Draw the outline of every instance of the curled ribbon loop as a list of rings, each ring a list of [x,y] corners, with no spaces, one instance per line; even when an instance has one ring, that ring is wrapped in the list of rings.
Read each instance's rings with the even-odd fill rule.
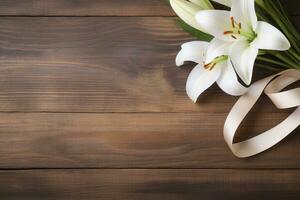
[[[225,140],[234,154],[238,157],[243,158],[252,156],[262,152],[270,148],[282,140],[300,125],[300,87],[293,89],[281,92],[285,87],[299,80],[300,80],[300,70],[290,69],[257,81],[249,88],[248,92],[239,99],[233,107],[226,120],[224,127],[224,136]],[[237,129],[243,120],[257,101],[263,92],[268,96],[278,109],[297,107],[293,113],[289,115],[286,119],[274,127],[250,139],[237,143],[233,143],[234,137]]]

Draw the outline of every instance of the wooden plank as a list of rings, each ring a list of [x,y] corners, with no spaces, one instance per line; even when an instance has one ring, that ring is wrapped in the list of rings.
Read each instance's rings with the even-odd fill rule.
[[[131,112],[228,112],[237,98],[224,94],[216,87],[209,90],[200,100],[201,105],[193,104],[186,95],[185,88],[185,82],[191,67],[176,68],[174,61],[181,44],[194,39],[180,29],[172,18],[123,18],[119,17],[103,18],[14,18],[9,17],[0,19],[0,26],[5,28],[0,29],[0,111],[15,112]],[[269,104],[268,99],[263,99],[261,104]],[[273,111],[272,107],[267,106],[266,110]]]
[[[35,0],[0,0],[0,15],[4,15],[7,16],[11,15],[42,16],[175,16],[175,14],[170,7],[167,2],[169,0],[142,0],[144,1],[136,0],[109,0],[111,1],[103,0]],[[282,0],[284,5],[289,11],[290,15],[299,15],[300,5],[297,0]]]
[[[168,0],[108,0],[110,1],[104,0],[25,0],[0,0],[0,15],[18,15],[41,16],[109,16],[175,16],[171,9],[167,1]]]
[[[222,130],[226,114],[178,114],[172,113],[150,114],[71,114],[58,113],[48,114],[31,113],[23,114],[11,113],[0,115],[0,168],[72,168],[76,167],[83,168],[299,168],[300,162],[299,133],[299,129],[276,147],[250,159],[238,159],[232,155],[224,141],[222,134]],[[271,113],[256,113],[255,117],[250,115],[239,131],[238,140],[247,138],[267,129],[279,122],[285,117],[286,113],[279,114]]]
[[[68,199],[100,199],[145,200],[162,199],[166,200],[213,199],[229,199],[233,200],[242,199],[246,200],[257,199],[284,199],[295,200],[300,198],[300,171],[298,170],[234,170],[175,170],[168,169],[164,170],[42,170],[0,171],[0,195],[1,199],[10,200],[20,199],[25,200],[43,199],[47,200]]]
[[[23,18],[1,18],[0,24],[7,28],[0,30],[1,52],[1,67],[0,110],[5,111],[96,112],[174,111],[187,110],[195,110],[197,106],[193,105],[186,96],[184,90],[185,80],[189,70],[175,68],[174,59],[176,54],[180,47],[180,43],[192,39],[187,34],[182,32],[171,19],[158,18]],[[225,97],[224,102],[233,100]]]

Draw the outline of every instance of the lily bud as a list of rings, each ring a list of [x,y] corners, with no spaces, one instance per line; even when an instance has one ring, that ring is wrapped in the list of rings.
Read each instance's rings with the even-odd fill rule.
[[[204,0],[201,2],[201,0],[193,0],[189,1],[185,0],[170,0],[170,3],[173,9],[178,16],[186,23],[196,29],[201,30],[201,29],[197,22],[195,17],[196,13],[202,10],[208,9],[209,5],[207,5],[203,4]],[[202,6],[204,5],[205,7]]]
[[[207,10],[210,9],[214,9],[214,8],[210,2],[210,0],[189,0],[189,2],[191,2],[197,5],[203,9]]]
[[[225,6],[230,7],[231,7],[232,3],[232,0],[213,0],[213,1]]]
[[[260,7],[265,8],[266,8],[265,4],[263,0],[257,0],[255,1]]]

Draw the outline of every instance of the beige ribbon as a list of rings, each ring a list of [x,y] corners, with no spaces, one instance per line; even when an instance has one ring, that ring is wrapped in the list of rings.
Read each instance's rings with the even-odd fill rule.
[[[243,158],[252,156],[262,152],[270,148],[282,140],[300,125],[300,87],[293,89],[281,92],[285,87],[299,80],[300,80],[300,70],[290,69],[255,82],[249,89],[247,93],[241,97],[233,107],[226,120],[224,127],[224,136],[225,140],[234,154],[238,157]],[[243,120],[257,101],[263,92],[270,98],[277,108],[282,109],[296,107],[295,111],[291,114],[283,121],[276,126],[267,131],[262,133],[259,135],[247,140],[237,143],[233,143],[234,137],[237,129]]]

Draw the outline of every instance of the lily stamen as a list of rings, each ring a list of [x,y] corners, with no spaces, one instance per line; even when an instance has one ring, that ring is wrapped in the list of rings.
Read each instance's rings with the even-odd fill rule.
[[[234,18],[235,17],[230,17],[231,25],[232,29],[230,30],[224,31],[223,34],[226,35],[230,35],[231,38],[236,39],[237,39],[239,35],[243,36],[249,39],[249,41],[253,41],[256,37],[256,36],[255,32],[250,32],[252,33],[246,32],[246,31],[242,29],[242,24],[241,22],[237,22]]]
[[[241,31],[242,25],[239,21],[239,23],[233,18],[235,17],[230,17],[231,24],[232,28],[232,30],[224,31],[223,34],[226,35],[230,35],[232,38],[237,39],[237,35],[236,37],[237,33],[238,35],[242,35],[242,29]]]
[[[203,64],[205,65],[203,66],[206,70],[210,70],[210,71],[214,69],[215,66],[219,63],[224,61],[228,59],[228,56],[219,56],[214,59],[214,60],[207,64]]]
[[[212,63],[207,63],[209,64],[205,64],[204,67],[206,70],[211,68]]]
[[[231,31],[226,31],[222,34],[226,35],[229,34],[233,34],[235,32]]]
[[[210,71],[215,67],[217,63],[213,63],[213,64],[209,69]]]
[[[205,69],[210,71],[215,67],[217,63],[215,62],[210,62],[212,63],[205,64],[204,67]]]
[[[235,21],[233,17],[230,18],[231,22],[232,28],[235,28]]]

